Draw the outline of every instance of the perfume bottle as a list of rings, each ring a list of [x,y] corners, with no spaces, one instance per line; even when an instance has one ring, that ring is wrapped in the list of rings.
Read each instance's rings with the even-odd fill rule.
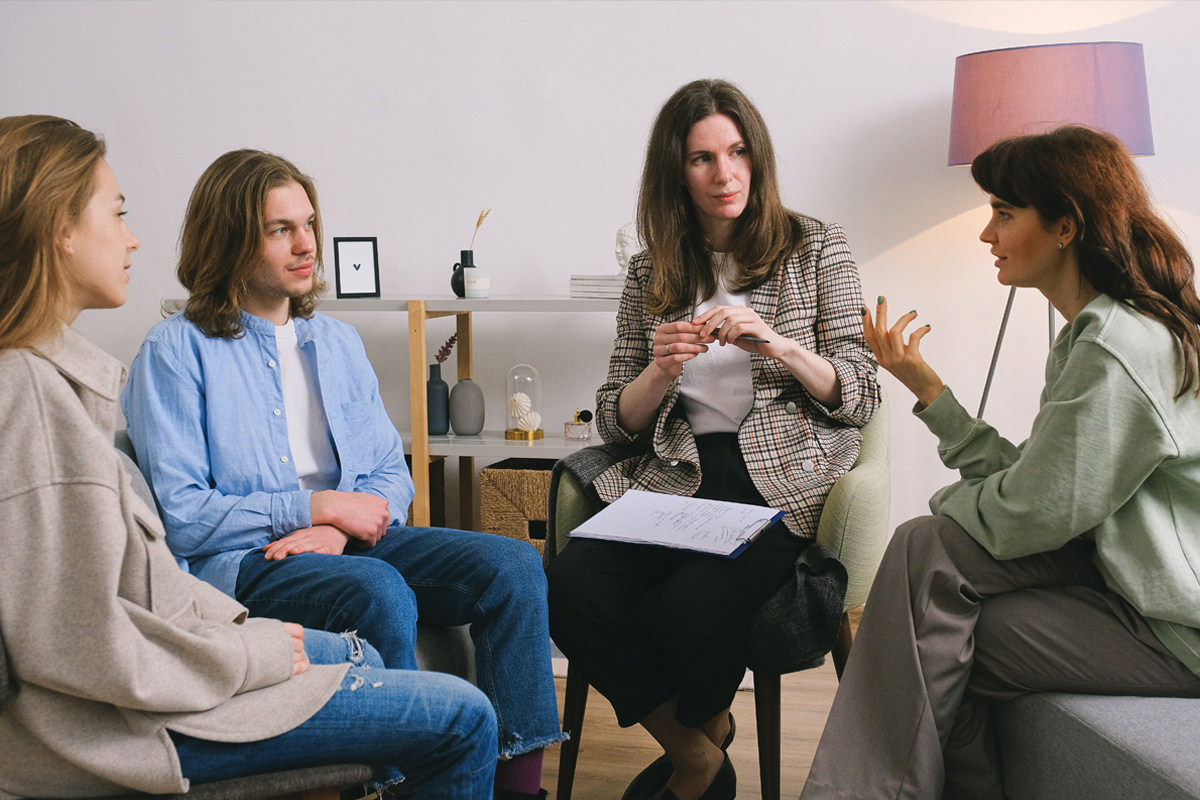
[[[564,438],[568,440],[579,440],[583,441],[590,440],[592,434],[591,421],[593,417],[591,412],[587,410],[576,410],[572,421],[564,422]]]

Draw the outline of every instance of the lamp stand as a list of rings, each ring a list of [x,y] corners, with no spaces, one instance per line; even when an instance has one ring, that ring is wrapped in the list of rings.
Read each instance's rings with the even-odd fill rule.
[[[1017,286],[1011,286],[996,341],[986,380],[976,418],[982,418],[993,379],[1004,336],[1010,315]],[[1052,350],[1054,341],[1054,307],[1048,300],[1048,345]]]

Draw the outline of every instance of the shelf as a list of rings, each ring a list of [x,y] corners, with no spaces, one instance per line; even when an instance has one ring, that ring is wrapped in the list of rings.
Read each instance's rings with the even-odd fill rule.
[[[620,301],[613,299],[572,298],[563,296],[549,297],[502,297],[483,299],[444,298],[423,300],[426,313],[432,315],[497,312],[539,313],[567,312],[616,312]],[[409,300],[390,298],[372,298],[340,299],[326,298],[319,301],[318,310],[339,311],[408,311]]]
[[[444,435],[446,436],[428,436],[429,456],[472,457],[490,460],[513,458],[540,458],[556,460],[588,446],[602,443],[595,435],[591,440],[567,440],[560,435],[555,437],[550,431],[546,431],[546,437],[540,440],[522,441],[506,439],[503,431],[484,431],[480,435],[470,436]],[[402,437],[406,451],[411,452],[411,434],[403,432]]]
[[[478,300],[453,298],[417,299],[408,301],[411,435],[412,474],[416,491],[412,511],[415,524],[426,524],[430,514],[428,490],[428,459],[434,455],[457,456],[459,461],[460,486],[460,526],[474,526],[474,461],[475,457],[495,459],[520,456],[536,458],[556,459],[587,446],[590,442],[570,443],[558,437],[557,431],[548,431],[550,437],[539,442],[511,441],[503,439],[503,432],[493,432],[475,437],[428,437],[427,406],[425,387],[426,324],[429,319],[450,316],[456,317],[458,379],[473,377],[472,314],[494,312],[520,313],[589,312],[617,313],[620,301],[563,297],[510,298],[499,297]],[[381,301],[380,311],[395,308],[398,300]],[[345,310],[372,310],[369,300],[363,305],[347,306]],[[330,311],[339,308],[331,303]]]
[[[562,296],[546,297],[526,297],[475,299],[446,298],[440,299],[427,299],[423,301],[426,312],[433,315],[441,315],[476,312],[561,313],[584,312],[617,312],[619,301],[615,299],[574,298]],[[401,298],[325,298],[318,300],[318,311],[343,312],[408,312],[410,300]],[[162,301],[161,309],[168,314],[183,308],[186,302],[185,298],[168,298]]]

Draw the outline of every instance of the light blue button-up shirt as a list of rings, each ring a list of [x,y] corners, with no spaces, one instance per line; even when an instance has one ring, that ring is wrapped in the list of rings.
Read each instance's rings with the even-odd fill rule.
[[[273,322],[243,313],[244,335],[237,339],[209,338],[179,313],[153,327],[132,363],[121,403],[140,467],[156,497],[172,552],[186,560],[191,572],[232,596],[242,556],[310,524],[310,491],[300,489],[290,449]],[[341,469],[338,491],[374,493],[388,499],[393,528],[404,523],[415,490],[404,459],[401,439],[382,405],[376,377],[354,328],[318,313],[311,319],[295,319],[299,348],[313,363],[334,449]]]

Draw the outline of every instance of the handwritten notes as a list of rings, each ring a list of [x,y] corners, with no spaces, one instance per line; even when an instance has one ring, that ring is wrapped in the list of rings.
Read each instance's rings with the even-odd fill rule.
[[[630,489],[621,497],[572,531],[570,536],[655,545],[733,557],[737,555],[759,534],[782,516],[784,511],[761,506],[657,493]]]

